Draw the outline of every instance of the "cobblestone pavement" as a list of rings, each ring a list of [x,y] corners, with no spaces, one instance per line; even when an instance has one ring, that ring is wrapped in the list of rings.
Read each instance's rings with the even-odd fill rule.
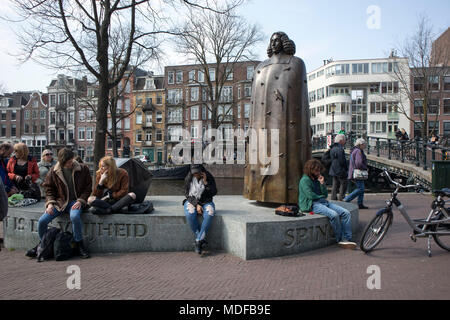
[[[0,299],[193,299],[197,300],[234,299],[431,299],[447,299],[450,295],[450,279],[448,272],[450,265],[450,253],[440,248],[433,242],[433,256],[428,258],[426,248],[426,239],[420,239],[415,243],[409,239],[410,229],[403,218],[396,210],[393,224],[385,238],[378,248],[368,255],[359,250],[347,250],[333,246],[292,256],[248,261],[244,261],[232,255],[218,252],[207,252],[201,257],[193,252],[109,254],[94,255],[91,259],[83,260],[77,258],[62,262],[50,261],[38,263],[25,257],[23,251],[9,251],[3,248],[0,254]],[[428,195],[406,194],[399,197],[414,218],[422,218],[428,214],[432,197]],[[361,230],[378,209],[383,207],[387,194],[377,195],[366,195],[366,203],[371,209],[360,211],[360,227],[355,239],[359,239]],[[71,265],[78,265],[81,271],[81,290],[71,290],[67,289],[67,268]],[[368,290],[367,281],[370,276],[366,269],[374,264],[381,269],[381,289]]]

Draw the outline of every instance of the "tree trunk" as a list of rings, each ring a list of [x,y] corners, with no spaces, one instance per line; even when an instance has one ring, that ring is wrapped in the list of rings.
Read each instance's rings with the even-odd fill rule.
[[[95,134],[94,155],[94,167],[96,171],[98,168],[98,164],[100,160],[105,154],[105,147],[107,124],[107,112],[109,101],[109,91],[108,78],[107,78],[100,82],[99,98],[98,101],[96,119],[97,121]]]

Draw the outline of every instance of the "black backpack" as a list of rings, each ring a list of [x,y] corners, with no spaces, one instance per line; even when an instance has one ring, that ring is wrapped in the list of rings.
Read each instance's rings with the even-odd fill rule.
[[[55,227],[50,227],[43,236],[37,248],[37,260],[38,262],[42,262],[42,261],[54,258],[54,242],[56,238],[56,237],[61,231],[61,230]]]
[[[331,148],[324,153],[321,159],[322,164],[326,167],[324,168],[329,168],[331,165],[332,159],[330,154]]]
[[[65,231],[67,232],[61,232],[57,233],[54,243],[54,256],[56,261],[62,261],[70,259],[73,255],[73,245],[72,247],[73,240],[73,236],[71,232]]]

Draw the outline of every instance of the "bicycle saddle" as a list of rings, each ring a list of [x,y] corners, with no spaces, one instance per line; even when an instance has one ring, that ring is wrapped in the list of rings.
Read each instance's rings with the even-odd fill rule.
[[[444,188],[440,190],[434,190],[433,193],[437,196],[441,196],[450,197],[450,188]]]

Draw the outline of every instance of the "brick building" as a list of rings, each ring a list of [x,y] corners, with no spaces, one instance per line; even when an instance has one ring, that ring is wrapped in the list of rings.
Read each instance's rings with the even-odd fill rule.
[[[6,93],[0,97],[0,143],[7,142],[16,143],[21,141],[21,134],[22,106],[27,104],[30,98],[31,92],[16,92],[12,93]]]
[[[76,110],[76,139],[77,153],[87,165],[93,168],[94,144],[95,137],[96,119],[95,111],[97,107],[98,93],[98,87],[95,85],[91,85],[87,84],[87,93],[85,97],[79,97]]]
[[[137,77],[145,76],[148,73],[136,67],[133,72],[127,71],[117,87],[118,99],[116,113],[116,125],[117,133],[116,137],[118,153],[120,157],[129,156],[134,156],[130,151],[135,147],[131,144],[134,140],[135,108],[135,100],[133,91],[135,87]],[[113,155],[113,140],[107,135],[106,144],[106,155]],[[111,133],[112,125],[111,110],[108,108],[108,123],[107,128]]]
[[[52,80],[48,87],[49,111],[49,145],[55,152],[59,149],[66,146],[71,147],[76,151],[76,145],[75,134],[76,128],[75,115],[77,107],[78,98],[85,95],[87,86],[87,78],[83,78],[82,80],[60,74],[56,79]]]
[[[211,105],[206,76],[202,65],[182,65],[165,67],[165,87],[167,91],[166,106],[166,113],[167,133],[166,138],[167,152],[171,153],[172,149],[182,138],[183,129],[190,133],[191,141],[205,141],[208,129],[211,129],[211,114],[206,105]],[[223,86],[221,96],[212,99],[220,99],[218,114],[223,116],[223,121],[218,127],[219,135],[218,140],[229,141],[233,139],[233,130],[240,129],[247,131],[249,124],[253,72],[260,61],[236,62],[232,67]],[[218,71],[212,63],[208,67],[208,73],[213,86],[217,86]]]
[[[28,104],[22,105],[21,134],[21,141],[27,145],[32,155],[39,159],[48,142],[48,95],[36,91],[31,94]]]
[[[156,76],[150,71],[146,76],[137,77],[134,92],[133,90],[136,109],[133,117],[134,121],[134,125],[133,150],[135,156],[143,154],[148,156],[151,163],[161,163],[166,162],[165,142],[166,128],[166,117],[164,80],[164,76]]]

